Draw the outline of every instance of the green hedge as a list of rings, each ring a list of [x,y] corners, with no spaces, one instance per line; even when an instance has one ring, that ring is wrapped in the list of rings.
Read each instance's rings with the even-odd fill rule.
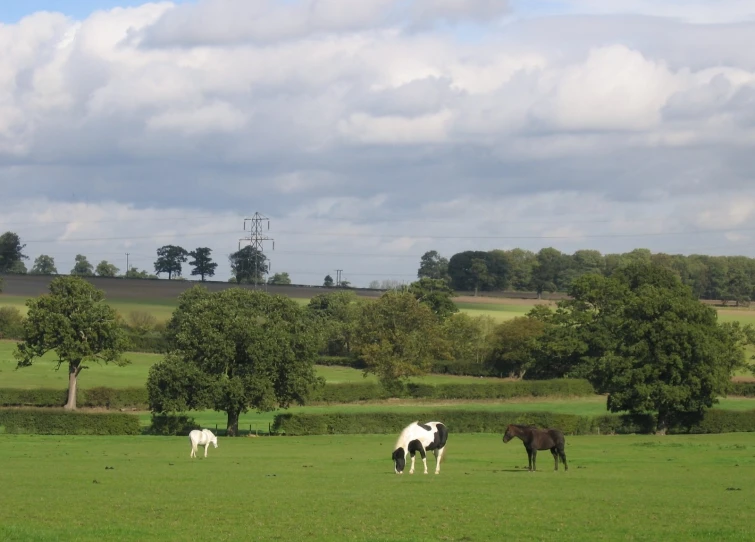
[[[359,434],[396,434],[412,421],[443,421],[452,433],[504,433],[507,425],[512,423],[557,428],[569,435],[651,433],[655,430],[652,416],[607,415],[592,417],[544,412],[503,412],[433,409],[409,414],[393,412],[314,414],[280,414],[275,417],[273,431],[290,435]],[[690,433],[713,433],[747,431],[755,431],[755,412],[711,410],[706,412],[702,419],[679,421],[668,431],[673,434]]]
[[[0,409],[0,427],[5,433],[24,434],[69,435],[135,435],[142,434],[138,416],[121,413],[91,413],[69,412],[57,409]]]
[[[755,382],[732,382],[730,390],[728,395],[734,396],[755,397]]]
[[[146,388],[127,388],[119,389],[100,387],[90,389],[78,390],[77,397],[77,405],[81,407],[94,407],[114,409],[129,408],[144,410],[148,409],[148,397]],[[50,407],[61,407],[67,402],[67,390],[41,388],[28,390],[11,388],[0,388],[0,407],[17,406]]]
[[[577,379],[557,379],[559,380],[531,381],[469,382],[465,383],[437,384],[408,383],[399,394],[390,394],[377,382],[363,382],[328,384],[313,393],[310,400],[314,402],[341,403],[382,400],[392,397],[422,399],[504,399],[520,397],[555,397],[590,396],[596,393],[589,381]]]
[[[144,334],[128,333],[127,336],[130,344],[129,351],[145,353],[164,353],[168,351],[169,345],[164,335],[158,332],[152,332],[148,334]]]
[[[188,435],[190,431],[200,428],[193,417],[181,414],[153,414],[151,418],[151,424],[147,431],[147,434],[165,436],[184,436]]]

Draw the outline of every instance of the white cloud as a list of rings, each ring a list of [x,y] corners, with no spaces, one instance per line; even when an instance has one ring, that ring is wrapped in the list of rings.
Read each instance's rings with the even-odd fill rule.
[[[754,216],[749,203],[755,172],[750,153],[755,140],[755,53],[742,45],[755,30],[754,23],[712,25],[701,2],[672,8],[697,24],[661,18],[660,5],[627,1],[619,7],[575,2],[570,10],[644,13],[642,17],[621,15],[518,18],[504,1],[304,0],[208,0],[177,6],[167,2],[98,12],[80,22],[59,14],[35,14],[14,25],[0,26],[0,184],[12,213],[1,218],[0,229],[18,228],[29,241],[49,235],[49,220],[62,221],[52,242],[29,243],[29,250],[76,254],[128,250],[143,254],[146,264],[165,238],[190,245],[203,243],[227,254],[236,244],[241,217],[258,210],[276,218],[276,267],[323,274],[338,266],[374,279],[393,272],[411,278],[423,250],[436,249],[448,256],[462,249],[557,246],[566,250],[589,247],[612,251],[644,246],[674,252],[710,247],[737,250]],[[728,20],[746,20],[747,6],[733,2],[721,6]],[[81,236],[119,238],[115,241],[77,241]],[[638,237],[595,238],[595,231]],[[726,231],[695,236],[690,232],[719,228]],[[111,226],[87,220],[122,219]],[[584,220],[600,216],[600,226]]]

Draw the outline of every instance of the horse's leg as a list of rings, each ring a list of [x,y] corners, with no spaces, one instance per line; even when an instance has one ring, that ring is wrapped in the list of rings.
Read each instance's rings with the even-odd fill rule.
[[[532,448],[532,453],[531,457],[532,461],[532,469],[531,469],[533,472],[536,471],[536,460],[537,450],[536,448]]]
[[[209,445],[209,442],[205,444],[204,456],[206,459],[208,450]]]
[[[416,453],[413,449],[410,453],[411,459],[411,464],[409,474],[413,474],[414,473],[415,461],[415,455]]]
[[[559,449],[558,452],[561,458],[561,460],[564,465],[565,472],[567,469],[568,471],[567,458],[566,460],[565,450],[561,449]]]
[[[558,448],[554,447],[550,449],[553,456],[555,464],[555,468],[554,470],[558,471],[558,454],[557,449]]]
[[[424,474],[428,474],[427,464],[426,457],[426,452],[424,448],[425,447],[420,447],[419,451],[423,462],[424,468]]]
[[[197,450],[196,444],[192,443],[192,448],[190,454],[190,458],[194,458],[196,453],[196,448]]]
[[[528,470],[532,472],[533,460],[533,453],[532,449],[525,444],[525,448],[527,452],[528,456]]]
[[[440,448],[442,449],[437,449],[432,452],[434,453],[436,460],[436,465],[435,474],[439,474],[440,469],[440,465],[445,448]]]

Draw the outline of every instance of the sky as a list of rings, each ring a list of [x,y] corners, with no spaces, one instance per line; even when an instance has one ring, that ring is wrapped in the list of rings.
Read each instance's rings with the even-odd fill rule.
[[[228,255],[245,243],[244,219],[258,212],[270,219],[265,248],[273,272],[288,272],[296,284],[319,284],[337,269],[356,287],[383,280],[412,282],[423,253],[435,249],[446,258],[465,250],[554,247],[568,253],[587,248],[611,253],[643,248],[675,254],[755,255],[755,47],[755,5],[751,1],[539,0],[210,0],[148,3],[137,0],[0,2],[0,230],[19,233],[31,266],[39,254],[52,255],[61,274],[69,272],[78,253],[95,265],[105,259],[125,271],[126,263],[151,272],[159,246],[210,247],[219,266],[216,280],[229,279]]]

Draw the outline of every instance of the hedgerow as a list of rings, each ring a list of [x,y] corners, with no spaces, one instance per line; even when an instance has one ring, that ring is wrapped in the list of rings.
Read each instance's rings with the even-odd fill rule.
[[[141,433],[138,416],[122,413],[92,413],[70,412],[57,409],[0,409],[0,427],[5,433],[26,434],[71,435],[136,435]]]
[[[79,389],[77,395],[77,403],[80,407],[117,409],[121,408],[147,409],[148,399],[146,388],[125,388],[119,389],[102,387],[87,389]],[[67,390],[39,388],[35,389],[0,388],[0,407],[7,407],[11,406],[18,407],[28,406],[33,407],[59,407],[65,404],[67,399]]]

